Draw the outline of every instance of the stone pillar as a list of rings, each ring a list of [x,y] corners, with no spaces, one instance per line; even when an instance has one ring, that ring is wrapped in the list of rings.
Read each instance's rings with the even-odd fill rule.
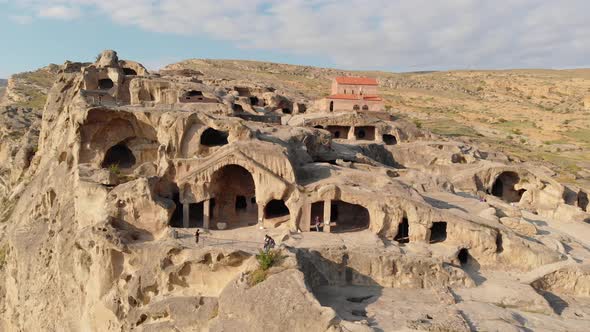
[[[258,227],[263,227],[264,215],[264,208],[263,204],[257,203],[257,207],[258,211],[257,215],[258,219]]]
[[[330,221],[331,213],[331,199],[326,199],[324,202],[324,213],[323,220],[324,222],[323,231],[329,233],[331,230],[331,225],[330,227],[331,219]]]
[[[377,127],[375,127],[375,141],[378,143],[383,143],[383,137],[381,133],[381,130]]]
[[[349,130],[348,136],[347,139],[350,140],[356,140],[355,131],[355,127],[353,126],[351,126]]]
[[[189,223],[189,204],[187,203],[182,203],[183,207],[183,228],[188,228],[190,224]]]
[[[210,199],[208,199],[203,202],[203,228],[205,229],[209,229],[210,227],[210,208],[211,204],[210,203]]]
[[[299,228],[302,232],[306,232],[310,231],[311,223],[311,203],[305,203],[302,208],[303,210],[301,219],[299,224]]]

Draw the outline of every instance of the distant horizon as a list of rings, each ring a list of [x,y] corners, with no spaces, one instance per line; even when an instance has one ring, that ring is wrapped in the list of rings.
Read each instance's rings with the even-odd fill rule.
[[[573,67],[551,68],[534,67],[526,68],[462,68],[440,69],[434,69],[402,71],[374,70],[368,69],[352,69],[324,66],[319,66],[308,64],[287,63],[285,62],[250,59],[220,58],[189,58],[163,64],[158,68],[150,68],[146,65],[146,69],[151,72],[156,72],[167,66],[181,62],[191,60],[233,61],[247,61],[263,63],[269,63],[281,65],[286,65],[304,67],[310,67],[322,69],[326,69],[339,71],[356,72],[379,72],[401,74],[418,73],[441,72],[470,71],[517,71],[521,70],[525,71],[532,70],[553,70],[557,71],[578,70],[590,70],[590,65],[586,67]],[[92,63],[92,60],[86,61],[82,61],[71,59],[67,59],[60,63],[50,63],[37,67],[18,72],[14,72],[7,76],[0,76],[0,80],[8,80],[12,75],[36,71],[48,66],[53,65],[62,66],[66,61],[82,63]],[[118,56],[120,60],[127,60],[136,61],[145,66],[142,62],[135,59]]]
[[[158,0],[0,0],[0,30],[11,32],[0,35],[0,43],[7,46],[0,56],[0,77],[37,69],[51,63],[61,64],[67,59],[74,61],[93,61],[96,54],[108,47],[117,50],[122,58],[136,60],[152,70],[169,64],[188,59],[249,60],[355,71],[409,72],[467,70],[570,69],[589,68],[590,30],[586,17],[590,4],[583,0],[571,0],[566,3],[544,0],[523,0],[500,5],[483,0],[445,1],[411,0],[375,0],[370,2],[355,0],[309,2],[305,0],[251,0],[246,7],[230,1],[203,0],[195,3]]]

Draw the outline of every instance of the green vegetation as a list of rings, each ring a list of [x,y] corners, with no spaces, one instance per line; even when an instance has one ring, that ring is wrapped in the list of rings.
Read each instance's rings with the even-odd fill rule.
[[[278,251],[274,250],[270,250],[267,252],[260,250],[259,254],[256,255],[256,258],[258,261],[260,268],[265,271],[267,270],[277,262],[280,258]]]
[[[108,169],[111,174],[118,175],[120,174],[120,168],[118,164],[110,164],[109,166],[108,164]]]
[[[42,109],[46,102],[47,96],[47,92],[53,84],[56,78],[56,73],[46,69],[40,69],[40,70],[15,74],[12,78],[16,81],[16,85],[14,89],[16,93],[24,96],[26,100],[15,104],[15,106],[27,108]]]
[[[267,252],[260,250],[259,254],[256,255],[256,258],[260,266],[255,270],[249,273],[248,281],[250,286],[253,286],[259,283],[264,281],[268,275],[268,269],[273,266],[279,264],[282,258],[277,250],[270,250]]]

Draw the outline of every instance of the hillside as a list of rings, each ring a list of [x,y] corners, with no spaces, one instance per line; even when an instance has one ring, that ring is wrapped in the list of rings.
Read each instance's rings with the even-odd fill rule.
[[[4,94],[7,84],[7,79],[0,79],[0,100]]]
[[[588,169],[590,165],[590,75],[590,69],[564,70],[504,70],[395,73],[377,72],[360,72],[250,61],[218,60],[202,60],[194,59],[170,65],[167,69],[192,69],[200,71],[210,77],[222,77],[259,82],[276,87],[280,90],[295,91],[310,100],[323,97],[329,92],[330,78],[339,75],[359,75],[375,77],[380,81],[382,93],[389,107],[400,116],[411,119],[420,126],[438,134],[472,140],[489,147],[510,154],[514,159],[550,162],[562,181],[590,185]]]

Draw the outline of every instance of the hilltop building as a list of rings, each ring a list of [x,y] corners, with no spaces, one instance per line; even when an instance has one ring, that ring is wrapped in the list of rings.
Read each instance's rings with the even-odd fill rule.
[[[324,111],[330,112],[339,111],[383,111],[384,105],[382,98],[378,94],[378,83],[376,79],[363,77],[337,77],[333,79],[331,93],[332,94],[324,99]]]

